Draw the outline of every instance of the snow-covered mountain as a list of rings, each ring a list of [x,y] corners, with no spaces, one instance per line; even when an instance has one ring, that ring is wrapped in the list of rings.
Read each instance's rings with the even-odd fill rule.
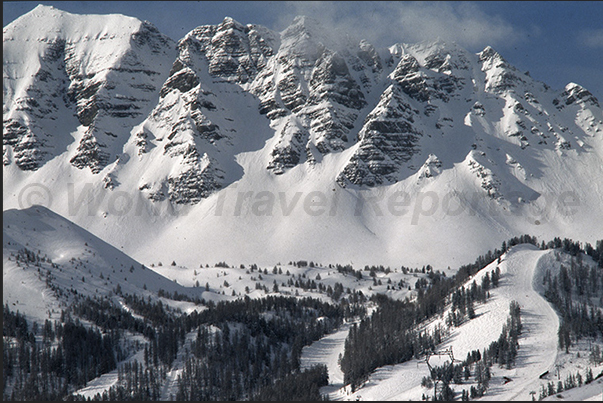
[[[490,46],[476,54],[443,40],[378,48],[300,15],[282,32],[225,18],[221,24],[199,26],[175,43],[149,23],[121,15],[76,15],[41,5],[3,28],[3,271],[5,398],[33,400],[74,397],[117,400],[279,400],[278,393],[301,400],[327,394],[331,400],[419,400],[447,390],[428,383],[430,356],[455,370],[452,396],[503,400],[550,399],[601,400],[601,367],[603,215],[603,112],[596,96],[574,82],[556,90],[516,69]],[[455,361],[446,363],[436,351],[454,352]]]
[[[3,287],[4,303],[8,303],[13,310],[18,310],[29,319],[43,322],[45,318],[58,318],[62,308],[70,304],[75,296],[86,297],[105,297],[113,295],[118,287],[126,294],[156,297],[159,290],[186,295],[190,295],[191,291],[134,260],[122,252],[57,214],[43,207],[36,206],[23,210],[6,210],[3,214]]]
[[[83,16],[66,13],[52,7],[40,6],[3,29],[3,62],[4,164],[14,164],[24,171],[36,171],[69,148],[68,160],[74,167],[98,173],[116,158],[120,153],[132,127],[142,116],[146,116],[157,97],[157,93],[169,70],[174,54],[174,43],[150,24],[132,18],[119,15],[103,16]]]
[[[559,235],[592,243],[600,237],[603,217],[603,113],[596,97],[575,82],[555,90],[516,69],[490,46],[475,55],[453,43],[396,44],[384,49],[333,32],[308,17],[298,17],[282,33],[225,18],[221,24],[200,26],[175,43],[147,22],[119,15],[75,15],[42,5],[3,28],[3,208],[24,208],[39,202],[143,263],[177,260],[192,268],[202,262],[265,263],[302,259],[339,263],[458,266],[513,236],[527,232],[547,240]]]

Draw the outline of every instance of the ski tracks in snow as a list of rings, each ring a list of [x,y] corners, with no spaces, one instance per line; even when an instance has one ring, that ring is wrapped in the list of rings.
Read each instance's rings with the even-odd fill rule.
[[[452,346],[458,359],[463,359],[467,352],[473,349],[484,349],[497,338],[509,314],[509,303],[514,300],[520,304],[523,328],[519,341],[520,346],[515,367],[510,370],[499,368],[496,364],[492,369],[493,375],[488,392],[481,400],[531,400],[530,390],[538,391],[540,374],[553,370],[557,354],[557,335],[559,319],[555,311],[540,293],[543,273],[551,258],[542,258],[555,252],[548,250],[541,250],[532,245],[517,245],[505,254],[500,264],[496,260],[475,276],[476,282],[480,282],[482,276],[499,266],[502,274],[500,286],[491,290],[492,298],[488,303],[478,306],[476,310],[478,317],[454,330],[447,342],[443,343],[443,348]],[[354,394],[345,393],[341,388],[343,384],[343,375],[337,361],[339,354],[343,355],[345,339],[351,325],[347,324],[338,331],[304,348],[302,355],[302,369],[321,363],[327,365],[330,385],[323,390],[334,400],[415,400],[421,398],[421,392],[427,391],[419,386],[421,377],[428,373],[416,359],[409,362],[377,369],[369,378],[369,382]],[[514,380],[505,385],[503,375]],[[464,385],[455,385],[458,393]]]
[[[308,346],[304,347],[302,351],[301,364],[301,369],[306,369],[318,364],[325,364],[328,370],[329,384],[338,388],[343,387],[344,375],[339,365],[339,355],[343,356],[345,341],[352,323],[346,323],[337,331],[324,337]]]
[[[509,284],[504,290],[505,295],[508,299],[517,301],[521,309],[522,333],[519,339],[519,347],[515,368],[508,370],[502,370],[493,366],[493,372],[513,379],[513,381],[502,385],[491,382],[490,389],[482,400],[531,400],[530,390],[538,393],[539,385],[539,376],[546,371],[553,372],[558,348],[558,337],[559,317],[553,308],[539,292],[541,288],[540,283],[548,259],[543,259],[546,255],[555,253],[551,250],[540,250],[536,247],[531,245],[518,245],[505,257],[506,269],[505,276]]]
[[[196,339],[197,333],[197,329],[186,334],[184,345],[178,349],[177,357],[172,364],[171,370],[167,372],[166,379],[161,391],[160,401],[174,401],[178,390],[178,377],[182,372],[191,349],[191,343]]]

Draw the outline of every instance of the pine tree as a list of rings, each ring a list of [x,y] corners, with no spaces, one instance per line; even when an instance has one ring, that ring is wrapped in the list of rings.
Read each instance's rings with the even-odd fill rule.
[[[585,384],[588,384],[592,382],[593,380],[593,373],[591,368],[589,367],[586,372],[585,380]]]

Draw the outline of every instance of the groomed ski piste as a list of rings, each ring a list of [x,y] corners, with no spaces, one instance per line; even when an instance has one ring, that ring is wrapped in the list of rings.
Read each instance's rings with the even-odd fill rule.
[[[487,393],[479,400],[518,401],[532,400],[532,391],[537,399],[541,384],[564,379],[566,375],[587,368],[586,354],[582,355],[583,359],[576,358],[576,353],[570,350],[570,355],[558,350],[558,338],[559,318],[552,306],[542,297],[542,281],[544,270],[559,267],[557,250],[540,250],[535,245],[516,245],[502,256],[500,263],[496,260],[467,281],[469,285],[474,279],[479,283],[484,275],[499,267],[501,271],[501,279],[498,287],[490,290],[490,297],[485,304],[477,304],[475,310],[477,317],[452,330],[438,350],[444,351],[451,348],[455,358],[461,361],[473,350],[482,350],[498,338],[509,314],[509,305],[513,300],[520,304],[523,329],[519,339],[519,349],[515,367],[508,370],[495,365],[491,368],[492,376]],[[343,375],[337,361],[339,354],[343,355],[346,327],[330,335],[304,349],[302,357],[302,368],[324,363],[328,367],[330,384],[321,391],[328,394],[330,400],[402,401],[407,400],[422,400],[423,396],[433,396],[433,390],[421,386],[422,377],[429,377],[429,370],[425,361],[415,359],[401,364],[382,367],[373,372],[366,383],[353,393],[343,383]],[[602,401],[603,379],[599,378],[591,384],[549,397],[549,400],[575,400]],[[462,389],[470,390],[471,378],[465,385],[450,385],[459,395]],[[440,318],[427,325],[443,324],[446,313]],[[597,374],[603,369],[599,366],[592,371]],[[556,376],[556,365],[560,365],[560,374]],[[541,379],[540,375],[548,371],[547,376]]]

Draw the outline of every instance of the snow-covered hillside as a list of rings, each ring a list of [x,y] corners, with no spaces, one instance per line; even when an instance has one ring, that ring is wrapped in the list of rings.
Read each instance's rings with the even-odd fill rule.
[[[382,294],[400,300],[417,296],[415,282],[429,277],[420,270],[374,267],[358,271],[305,262],[292,262],[266,267],[245,266],[232,267],[223,262],[216,264],[200,264],[193,268],[166,262],[154,262],[151,267],[145,267],[88,232],[41,206],[26,210],[8,210],[4,212],[3,303],[25,315],[28,320],[42,323],[47,319],[58,320],[63,310],[79,297],[111,298],[126,312],[131,310],[115,292],[146,297],[187,313],[208,309],[203,305],[160,297],[159,290],[214,302],[233,301],[245,297],[257,299],[277,295],[315,298],[334,304],[341,296]],[[469,352],[485,348],[498,337],[506,321],[510,302],[519,302],[523,327],[516,364],[512,369],[493,368],[489,387],[483,400],[524,400],[556,377],[557,368],[560,378],[592,368],[596,376],[603,368],[592,363],[589,354],[592,341],[575,342],[568,355],[558,348],[559,319],[556,312],[543,297],[545,276],[558,274],[561,266],[572,266],[572,257],[556,250],[541,250],[532,245],[517,245],[467,280],[465,286],[468,290],[472,282],[482,283],[484,276],[500,269],[498,287],[491,288],[486,303],[475,305],[475,318],[464,322],[445,333],[438,350],[452,349],[455,358],[462,360]],[[335,331],[303,349],[300,363],[302,369],[325,363],[329,372],[329,385],[321,390],[335,400],[418,400],[432,389],[421,387],[421,381],[430,374],[424,359],[379,368],[371,374],[367,383],[353,393],[344,384],[344,377],[339,364],[352,322],[347,322]],[[177,391],[177,379],[182,373],[186,360],[186,349],[195,338],[195,330],[186,339],[163,385],[163,400],[169,400]],[[78,392],[83,396],[93,397],[118,383],[118,375],[116,369],[93,380]],[[563,398],[600,399],[600,384],[595,383],[563,392]],[[424,325],[426,329],[445,328],[450,308]],[[122,364],[143,361],[142,348],[138,346]],[[474,384],[470,380],[463,385],[453,385],[457,392]],[[587,257],[583,259],[589,267],[595,264]],[[136,335],[132,340],[140,339],[144,345],[148,342]],[[369,315],[374,308],[368,303]]]
[[[95,297],[112,297],[118,287],[125,294],[149,296],[156,299],[160,290],[206,301],[232,301],[245,296],[260,298],[270,295],[284,295],[315,298],[333,302],[331,295],[340,284],[341,294],[346,295],[350,292],[359,292],[368,297],[375,293],[381,293],[396,299],[410,297],[416,293],[413,288],[416,281],[426,275],[419,270],[403,272],[400,268],[376,268],[369,270],[346,271],[312,262],[298,265],[292,262],[270,266],[230,266],[225,262],[202,262],[190,268],[175,261],[157,261],[145,266],[82,228],[44,207],[36,206],[23,210],[7,210],[3,212],[3,303],[27,316],[30,320],[41,322],[50,317],[56,318],[62,309],[70,305],[74,295]],[[204,307],[190,302],[159,298],[169,305],[187,312]],[[314,283],[313,287],[302,287],[299,283]],[[274,291],[274,284],[278,285],[278,291]]]
[[[574,82],[555,90],[519,71],[489,46],[475,55],[450,42],[399,44],[384,49],[327,34],[312,18],[299,17],[282,33],[227,18],[219,25],[198,27],[174,44],[149,23],[118,15],[75,15],[42,5],[3,28],[4,78],[3,197],[4,209],[43,204],[144,263],[175,260],[192,268],[200,261],[271,264],[281,261],[312,259],[332,263],[457,267],[515,235],[529,233],[545,239],[561,236],[593,243],[601,236],[603,194],[598,182],[603,175],[603,113],[596,97]]]
[[[150,296],[156,297],[159,290],[189,294],[184,287],[156,273],[112,246],[46,208],[39,206],[23,210],[7,210],[3,212],[3,303],[27,316],[30,320],[41,322],[49,318],[56,318],[60,315],[61,309],[69,305],[75,295],[84,296],[112,296],[118,287],[126,294]]]
[[[588,346],[575,347],[569,356],[558,349],[559,316],[543,296],[542,280],[546,270],[559,270],[560,265],[569,263],[568,257],[554,250],[540,250],[532,245],[518,245],[502,256],[500,262],[496,260],[467,281],[467,289],[474,280],[480,283],[483,276],[499,267],[501,275],[499,286],[490,290],[490,297],[486,303],[477,305],[475,311],[476,317],[455,328],[445,338],[438,351],[452,350],[455,360],[464,360],[473,350],[483,350],[498,338],[506,322],[511,301],[519,302],[523,328],[519,343],[519,350],[515,367],[510,370],[493,366],[489,389],[482,400],[531,400],[530,392],[534,391],[537,399],[541,387],[551,380],[557,382],[556,369],[559,364],[559,379],[565,379],[566,375],[585,371],[589,364],[597,375],[603,368],[588,361]],[[336,359],[338,354],[343,352],[345,338],[336,332],[306,348],[302,361],[307,367],[321,363],[327,365],[334,374],[330,386],[323,388],[324,393],[328,393],[331,400],[358,400],[383,401],[421,400],[423,395],[431,396],[434,390],[421,386],[423,377],[430,377],[429,369],[424,359],[410,361],[397,365],[382,367],[376,370],[362,387],[353,393],[344,385]],[[565,391],[561,394],[566,399],[576,396],[583,400],[596,400],[601,398],[600,382],[579,388]],[[453,387],[458,394],[463,389],[468,390],[474,383],[471,379]],[[439,319],[429,323],[427,327],[444,326],[449,309]]]

